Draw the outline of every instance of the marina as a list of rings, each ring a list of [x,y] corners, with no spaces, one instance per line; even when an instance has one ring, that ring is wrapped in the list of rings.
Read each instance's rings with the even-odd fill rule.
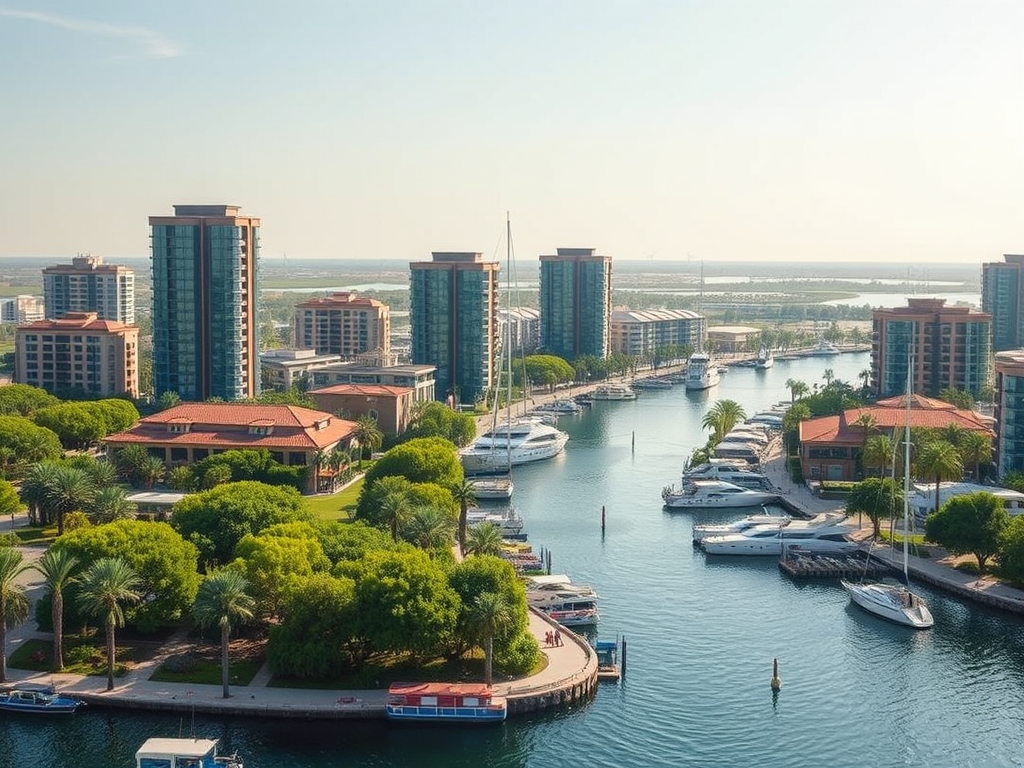
[[[916,634],[852,607],[837,578],[791,578],[780,569],[778,557],[708,557],[692,544],[693,513],[663,511],[658,492],[704,438],[699,421],[717,398],[732,398],[753,414],[788,396],[785,379],[821,382],[822,359],[777,360],[772,370],[735,367],[714,391],[650,390],[634,401],[608,402],[559,423],[571,438],[562,457],[514,468],[516,503],[531,539],[550,549],[554,570],[600,594],[601,625],[630,638],[629,670],[624,683],[601,685],[594,700],[548,711],[513,714],[498,728],[477,728],[439,723],[400,724],[379,720],[309,722],[296,701],[294,720],[261,719],[265,688],[234,688],[234,705],[252,708],[249,718],[227,717],[199,710],[196,733],[215,733],[229,752],[237,749],[249,768],[285,764],[299,768],[325,768],[339,764],[364,768],[398,764],[462,768],[487,763],[515,768],[543,768],[565,760],[565,744],[580,744],[575,756],[601,766],[677,765],[722,768],[738,765],[789,766],[1017,766],[1024,737],[1024,687],[1018,672],[1024,653],[1024,622],[1016,615],[995,611],[934,588],[928,578],[915,577],[936,618],[936,627]],[[0,749],[20,768],[131,766],[134,747],[152,733],[176,733],[181,716],[175,713],[102,711],[91,705],[69,719],[0,718]],[[852,382],[867,364],[866,354],[844,354],[827,360],[836,377]],[[806,488],[786,486],[775,515],[791,504],[809,508],[820,503]],[[743,510],[701,512],[700,523],[727,523],[748,514]],[[774,695],[769,686],[773,659],[777,657],[785,685]],[[761,466],[774,485],[785,486],[779,464]],[[669,711],[663,704],[667,689],[682,703]],[[341,710],[366,708],[365,700],[336,704]],[[565,649],[543,649],[554,658]],[[871,560],[889,558],[876,549]],[[739,718],[755,727],[736,728]],[[962,573],[968,587],[976,578]]]

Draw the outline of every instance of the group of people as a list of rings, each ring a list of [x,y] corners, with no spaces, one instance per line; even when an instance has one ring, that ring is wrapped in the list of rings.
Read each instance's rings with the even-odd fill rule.
[[[545,644],[548,648],[553,646],[557,647],[562,645],[562,640],[560,630],[556,629],[557,630],[545,632]]]

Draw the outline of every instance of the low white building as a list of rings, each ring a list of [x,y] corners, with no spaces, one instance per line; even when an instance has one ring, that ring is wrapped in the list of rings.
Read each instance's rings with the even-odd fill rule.
[[[963,482],[941,482],[939,486],[939,501],[940,507],[953,497],[981,491],[993,494],[1003,501],[1004,506],[1011,515],[1024,514],[1024,494],[1010,489]],[[922,522],[935,508],[935,483],[915,483],[912,487],[910,502],[911,511],[918,522]]]

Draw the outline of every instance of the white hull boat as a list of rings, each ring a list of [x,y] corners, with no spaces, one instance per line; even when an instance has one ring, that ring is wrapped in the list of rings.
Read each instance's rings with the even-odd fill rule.
[[[899,624],[915,628],[923,629],[933,626],[934,620],[925,602],[919,597],[902,585],[882,583],[853,583],[843,580],[841,584],[850,596],[852,602],[871,613]]]
[[[511,498],[514,490],[514,482],[509,474],[493,475],[471,476],[466,478],[467,482],[473,487],[474,495],[477,500],[506,500]]]
[[[796,550],[809,553],[832,553],[852,551],[858,545],[848,537],[853,528],[843,523],[845,517],[822,515],[808,521],[790,521],[784,525],[776,524],[757,526],[732,534],[704,538],[701,542],[702,548],[710,555],[782,556],[785,551]]]
[[[785,526],[790,520],[789,516],[764,514],[749,516],[740,520],[729,523],[715,524],[695,524],[692,529],[693,542],[699,543],[705,539],[714,536],[722,536],[740,532],[758,526]]]
[[[744,461],[729,462],[717,461],[706,463],[684,470],[682,477],[683,484],[696,480],[719,480],[750,489],[762,489],[771,488],[771,482],[767,476],[749,470],[750,464]]]
[[[710,355],[703,352],[696,352],[689,359],[686,372],[685,387],[688,391],[695,391],[708,389],[719,384],[721,374],[718,366],[712,363]]]
[[[500,530],[503,536],[515,537],[520,535],[524,524],[523,518],[513,507],[503,512],[488,512],[478,508],[467,510],[467,524],[471,527],[487,523],[495,524]]]
[[[629,386],[621,385],[600,385],[591,393],[591,400],[614,401],[620,401],[635,400],[637,396],[636,392]]]
[[[552,458],[563,452],[569,436],[553,426],[530,420],[523,420],[504,426],[497,426],[482,435],[474,443],[458,452],[465,472],[488,472],[501,471],[509,467]]]
[[[732,483],[716,480],[693,480],[687,482],[678,490],[673,487],[663,488],[662,495],[664,505],[669,508],[734,508],[755,507],[776,501],[779,496],[776,492],[741,487]]]
[[[775,361],[773,355],[770,350],[762,349],[759,352],[757,359],[755,363],[755,368],[764,370],[773,367]]]

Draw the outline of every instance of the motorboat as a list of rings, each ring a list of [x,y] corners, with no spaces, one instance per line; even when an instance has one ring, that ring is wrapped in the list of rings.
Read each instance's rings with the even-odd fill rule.
[[[217,754],[218,743],[217,739],[181,738],[151,738],[146,740],[136,753],[136,768],[243,768],[243,763],[237,754],[221,756]]]
[[[703,352],[695,352],[689,359],[686,370],[685,389],[690,390],[702,390],[711,388],[720,382],[720,368],[712,362],[710,354]]]
[[[459,454],[464,470],[468,472],[502,471],[508,467],[535,461],[553,458],[563,451],[568,440],[568,435],[554,426],[527,419],[521,419],[506,425],[496,425],[476,439],[472,444],[460,450]]]
[[[471,527],[486,523],[490,523],[498,527],[503,536],[511,537],[520,536],[524,523],[523,518],[512,506],[502,512],[491,512],[478,508],[467,509],[467,525]]]
[[[652,377],[654,378],[636,379],[632,384],[632,388],[645,389],[657,389],[664,390],[673,388],[673,382],[666,378],[658,377]]]
[[[762,449],[767,446],[770,441],[768,435],[761,431],[755,430],[740,426],[735,428],[724,435],[721,442],[741,442],[754,444],[758,446]]]
[[[470,723],[503,722],[507,715],[507,701],[502,697],[495,696],[491,685],[479,683],[420,682],[416,683],[392,683],[389,688],[389,698],[385,708],[386,718],[396,720],[454,722]]]
[[[535,411],[548,412],[558,414],[576,414],[582,412],[582,407],[573,400],[565,398],[560,398],[536,407]]]
[[[738,508],[760,506],[777,500],[779,496],[775,491],[749,489],[722,480],[688,480],[677,490],[673,487],[665,487],[662,492],[664,506],[671,508]]]
[[[710,536],[702,539],[701,546],[708,554],[781,556],[786,551],[797,549],[802,552],[819,553],[830,553],[851,551],[858,545],[850,538],[853,528],[845,523],[846,517],[841,514],[832,515],[824,514],[810,520],[793,520],[783,524],[769,524],[756,526],[735,533],[719,536]]]
[[[467,482],[472,486],[475,498],[479,500],[506,500],[511,498],[514,490],[514,484],[510,474],[501,474],[499,475],[487,475],[471,476],[466,478]]]
[[[51,686],[20,683],[0,691],[0,711],[28,713],[33,714],[72,714],[85,702],[71,696],[58,692]]]
[[[910,449],[911,442],[910,413],[912,397],[911,360],[908,359],[908,367],[906,391],[906,411],[904,439],[903,529],[903,583],[878,583],[866,582],[854,583],[842,579],[841,583],[853,603],[878,616],[902,625],[920,629],[928,628],[934,625],[934,619],[925,601],[909,589],[908,556],[908,544],[910,525]]]
[[[755,368],[764,370],[773,367],[775,361],[772,352],[763,346],[759,351],[755,364]]]
[[[806,355],[813,356],[833,356],[841,354],[841,352],[834,343],[821,338],[816,347],[809,351]]]
[[[684,470],[682,477],[683,483],[694,480],[721,480],[741,487],[759,489],[771,487],[771,483],[767,476],[750,470],[750,464],[742,461],[716,461],[698,465]]]
[[[623,401],[636,399],[637,395],[635,391],[630,387],[626,385],[604,384],[595,388],[591,395],[593,400],[612,401]]]
[[[755,414],[746,420],[745,424],[763,425],[772,429],[779,430],[783,428],[783,415],[773,412],[760,412]]]
[[[731,440],[719,442],[713,449],[712,452],[713,457],[723,459],[737,459],[742,460],[750,464],[760,464],[762,448],[758,445],[747,441]]]
[[[564,626],[586,626],[596,624],[599,619],[597,600],[598,596],[590,586],[572,584],[568,576],[564,575],[534,576],[526,583],[526,596],[528,605],[537,609]]]
[[[743,531],[758,526],[784,526],[792,519],[787,515],[756,514],[729,523],[711,524],[694,524],[692,530],[692,535],[694,543],[699,543],[712,536],[723,536]]]

